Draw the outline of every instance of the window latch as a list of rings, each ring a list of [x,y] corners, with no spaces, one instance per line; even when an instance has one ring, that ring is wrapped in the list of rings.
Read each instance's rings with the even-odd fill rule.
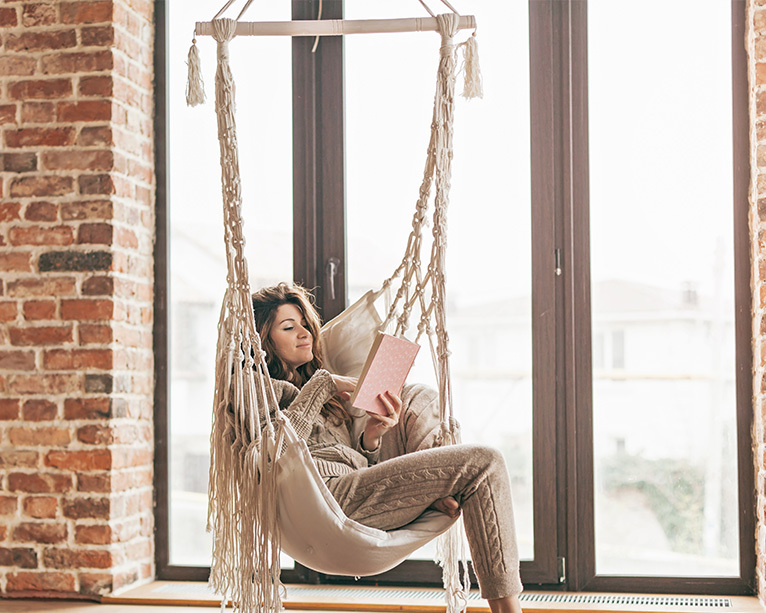
[[[330,257],[327,261],[326,269],[326,273],[328,278],[330,298],[331,300],[335,300],[336,296],[335,287],[335,278],[338,272],[340,261],[337,257]]]
[[[555,264],[555,276],[562,276],[561,259],[561,250],[557,248],[554,250]]]

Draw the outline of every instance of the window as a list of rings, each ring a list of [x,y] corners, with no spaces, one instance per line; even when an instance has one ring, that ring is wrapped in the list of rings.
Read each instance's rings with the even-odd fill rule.
[[[477,15],[486,99],[458,104],[450,227],[449,314],[455,395],[466,438],[492,444],[504,451],[512,478],[525,584],[579,589],[747,593],[751,589],[753,528],[752,471],[749,438],[750,384],[749,262],[747,248],[747,129],[743,32],[745,2],[717,2],[704,12],[681,0],[635,4],[614,0],[537,0],[527,3],[467,2],[463,10]],[[412,35],[323,38],[312,55],[313,40],[241,39],[233,46],[251,278],[253,287],[291,278],[315,288],[325,319],[391,274],[404,250],[427,143],[438,43],[434,36]],[[158,215],[158,247],[169,280],[158,288],[159,310],[170,322],[158,328],[158,570],[162,578],[202,578],[210,549],[203,531],[206,500],[201,469],[207,462],[212,346],[223,278],[218,157],[212,106],[187,111],[181,97],[191,21],[210,19],[204,8],[173,0],[158,3],[158,12],[170,22],[167,55],[168,112],[158,103],[170,133],[168,218]],[[409,15],[418,3],[399,1],[376,7],[354,0],[324,0],[323,18],[380,18]],[[374,581],[440,583],[440,574],[425,551]],[[294,0],[291,6],[253,7],[247,19],[315,19],[317,2]],[[285,580],[338,581],[285,561]],[[212,93],[213,44],[199,40],[209,97]],[[331,296],[327,264],[331,257],[341,262]],[[698,105],[703,71],[705,87],[716,91]],[[269,82],[269,97],[256,91]],[[693,58],[679,49],[700,49]]]

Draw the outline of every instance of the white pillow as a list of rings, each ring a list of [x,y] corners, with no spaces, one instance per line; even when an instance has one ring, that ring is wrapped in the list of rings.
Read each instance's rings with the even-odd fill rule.
[[[380,330],[383,323],[374,303],[381,293],[370,290],[357,301],[323,326],[320,333],[320,337],[324,356],[324,367],[334,374],[356,377],[360,375],[376,334]]]

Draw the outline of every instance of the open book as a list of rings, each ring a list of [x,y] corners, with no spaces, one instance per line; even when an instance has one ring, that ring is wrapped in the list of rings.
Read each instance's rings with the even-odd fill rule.
[[[378,396],[386,390],[399,395],[421,345],[398,337],[378,332],[369,353],[359,378],[358,383],[350,401],[352,407],[370,412],[384,415],[388,414],[385,406]]]

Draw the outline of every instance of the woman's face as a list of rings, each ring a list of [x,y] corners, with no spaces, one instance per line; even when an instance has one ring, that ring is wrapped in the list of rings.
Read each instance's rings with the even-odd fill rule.
[[[270,338],[276,349],[277,355],[287,364],[294,369],[313,360],[313,340],[312,335],[306,325],[306,321],[300,309],[292,304],[284,304],[277,308],[273,326],[270,334]]]

